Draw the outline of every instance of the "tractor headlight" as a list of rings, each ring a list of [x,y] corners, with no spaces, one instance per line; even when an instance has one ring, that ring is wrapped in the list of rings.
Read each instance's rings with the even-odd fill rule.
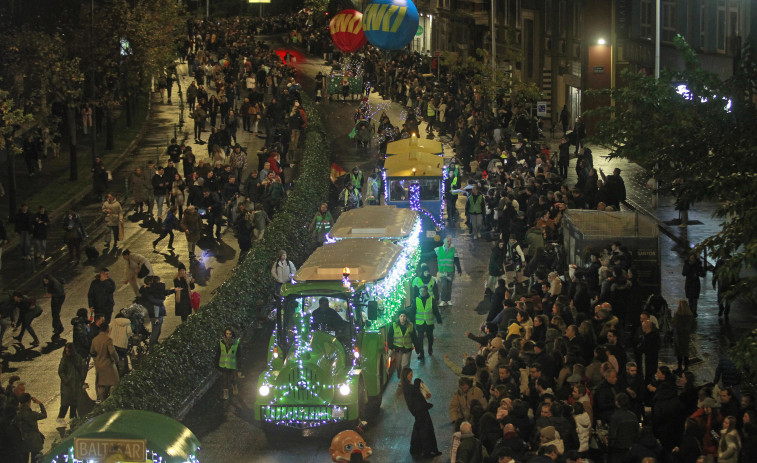
[[[263,397],[265,397],[269,395],[270,393],[270,388],[269,386],[264,384],[259,389],[259,394]]]
[[[350,394],[351,390],[350,386],[346,383],[339,386],[339,390],[340,394],[344,396],[348,396]]]

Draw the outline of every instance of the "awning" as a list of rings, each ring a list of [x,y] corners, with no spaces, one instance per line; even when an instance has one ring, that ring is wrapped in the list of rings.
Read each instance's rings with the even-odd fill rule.
[[[414,151],[407,154],[387,157],[384,167],[385,168],[387,177],[443,177],[444,161],[442,157],[432,154]]]
[[[434,140],[422,139],[414,135],[409,138],[388,143],[386,154],[389,155],[406,155],[413,151],[424,153],[436,154],[442,156],[444,151],[442,143]]]
[[[162,458],[162,462],[173,463],[198,462],[197,453],[200,447],[200,441],[189,429],[179,422],[169,417],[153,412],[137,410],[120,410],[114,412],[104,413],[88,421],[78,428],[69,436],[51,450],[43,459],[43,463],[79,462],[74,457],[74,445],[75,439],[101,439],[116,442],[120,440],[146,440],[146,448],[148,452],[148,462]]]

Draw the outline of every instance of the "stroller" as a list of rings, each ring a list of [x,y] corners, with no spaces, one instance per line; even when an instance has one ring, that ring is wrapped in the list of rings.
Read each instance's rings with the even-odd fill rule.
[[[129,341],[129,347],[128,349],[132,364],[134,365],[147,355],[150,335],[150,331],[145,328],[145,321],[149,316],[148,310],[142,305],[135,302],[128,307],[121,309],[120,313],[127,317],[131,321],[132,335]]]

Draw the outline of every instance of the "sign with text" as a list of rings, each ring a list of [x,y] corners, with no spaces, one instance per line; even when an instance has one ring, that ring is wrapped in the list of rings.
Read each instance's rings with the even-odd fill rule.
[[[605,71],[605,67],[603,66],[594,66],[593,69],[594,73],[597,74],[603,74]]]
[[[248,0],[248,3],[263,3],[270,4],[271,2],[271,0]]]
[[[122,456],[124,461],[137,462],[143,462],[147,459],[146,444],[146,439],[112,439],[90,438],[74,438],[74,458],[85,461],[90,460],[94,460],[99,461],[111,456],[117,455]]]
[[[547,102],[545,101],[540,101],[538,102],[537,103],[537,117],[546,117],[547,115]]]

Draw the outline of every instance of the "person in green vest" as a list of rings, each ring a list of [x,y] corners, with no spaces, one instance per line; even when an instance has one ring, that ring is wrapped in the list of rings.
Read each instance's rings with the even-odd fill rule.
[[[354,166],[349,176],[348,180],[355,188],[362,196],[363,180],[364,182],[363,175],[358,166]]]
[[[236,379],[237,376],[243,377],[239,371],[238,353],[240,340],[235,335],[234,331],[230,328],[226,328],[224,334],[219,343],[219,353],[218,366],[222,373],[223,383],[223,399],[229,399],[229,386],[231,386],[234,395],[238,394]]]
[[[374,172],[368,177],[367,184],[367,198],[368,205],[380,205],[380,184],[378,178],[378,173]]]
[[[437,110],[435,98],[432,97],[427,103],[426,114],[427,125],[426,130],[426,134],[433,134],[433,128],[435,124],[436,120],[436,114]]]
[[[425,360],[424,347],[424,334],[428,340],[428,352],[431,357],[433,354],[433,346],[434,336],[433,334],[435,322],[442,324],[441,314],[440,314],[436,300],[430,296],[427,285],[420,288],[420,295],[415,298],[414,309],[415,307],[415,325],[418,340],[416,350],[418,353],[418,360]]]
[[[443,245],[434,249],[437,260],[438,276],[440,299],[440,306],[452,305],[451,296],[451,289],[455,274],[455,268],[459,276],[462,273],[459,259],[456,254],[456,250],[451,244],[451,236],[445,236]]]
[[[445,198],[448,224],[453,225],[456,219],[457,211],[456,205],[458,196],[457,192],[460,187],[460,170],[455,158],[452,158],[447,169],[447,177],[445,181]]]
[[[330,231],[333,226],[334,221],[326,203],[322,203],[318,212],[317,211],[311,224],[311,228],[320,246],[326,241],[326,236]]]
[[[427,264],[423,263],[420,267],[417,275],[412,282],[413,291],[412,296],[413,300],[420,295],[420,288],[423,286],[427,286],[432,297],[438,301],[439,299],[439,291],[436,278],[432,276]]]
[[[400,374],[403,369],[409,367],[412,350],[417,346],[417,334],[414,325],[409,320],[405,311],[398,312],[398,319],[389,327],[387,340],[390,350],[391,366],[396,370],[398,378],[400,378]]]
[[[343,205],[344,211],[357,208],[361,206],[362,202],[362,197],[360,193],[354,186],[351,182],[348,181],[345,189],[341,192],[339,197],[340,205]]]
[[[478,186],[473,186],[471,193],[466,200],[465,211],[470,223],[470,231],[473,239],[481,238],[481,230],[484,208],[484,198],[482,194],[480,194]]]

